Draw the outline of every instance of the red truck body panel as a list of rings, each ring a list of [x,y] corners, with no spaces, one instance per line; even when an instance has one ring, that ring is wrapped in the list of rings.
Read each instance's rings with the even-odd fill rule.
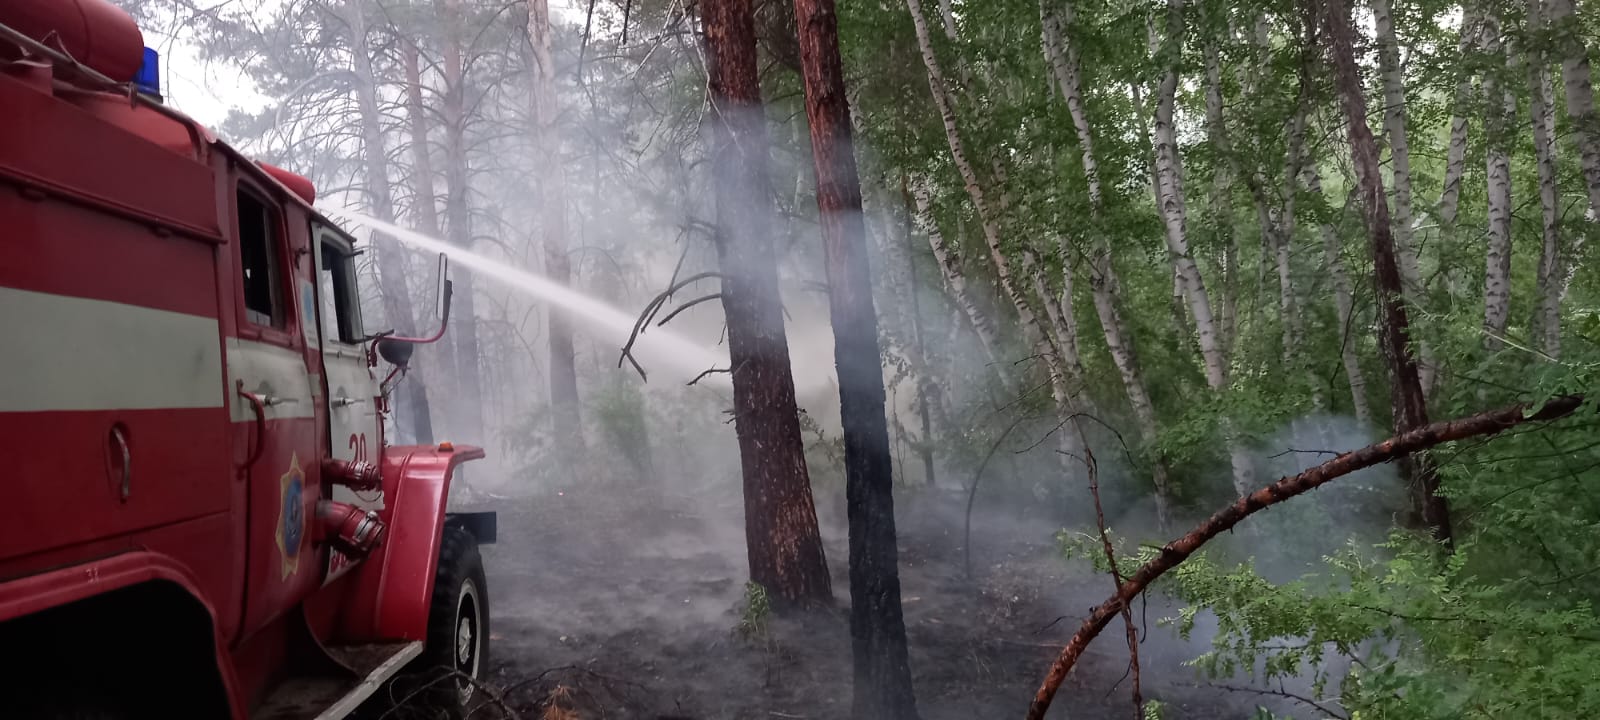
[[[316,644],[423,639],[451,473],[458,463],[483,456],[478,448],[384,447],[382,410],[364,338],[335,338],[329,306],[346,313],[349,298],[330,299],[327,260],[354,243],[308,204],[316,191],[306,179],[252,162],[193,122],[128,97],[70,86],[37,65],[0,57],[0,308],[0,450],[8,459],[0,519],[0,624],[139,583],[170,583],[194,598],[209,618],[215,660],[236,718],[280,678],[297,633],[309,628]],[[333,550],[317,511],[336,491],[322,464],[330,458],[381,463],[383,542],[364,560]],[[370,390],[330,405],[330,375]]]

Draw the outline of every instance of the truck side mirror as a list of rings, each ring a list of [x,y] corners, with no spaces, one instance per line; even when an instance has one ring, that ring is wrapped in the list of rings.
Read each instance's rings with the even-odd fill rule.
[[[449,277],[449,260],[446,254],[440,253],[438,263],[436,286],[436,314],[440,322],[441,332],[448,323],[450,313],[453,284]]]

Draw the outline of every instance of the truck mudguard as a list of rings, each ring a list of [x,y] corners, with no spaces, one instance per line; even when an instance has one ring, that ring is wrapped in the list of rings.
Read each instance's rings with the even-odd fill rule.
[[[486,456],[481,447],[440,445],[387,447],[383,459],[384,509],[380,515],[387,525],[387,538],[362,565],[353,571],[355,587],[350,610],[342,618],[341,633],[346,641],[426,640],[427,621],[441,539],[445,525],[449,488],[456,465]]]

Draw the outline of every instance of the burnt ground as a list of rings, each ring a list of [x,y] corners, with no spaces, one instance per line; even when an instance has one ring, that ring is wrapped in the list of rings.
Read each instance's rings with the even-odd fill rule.
[[[520,717],[565,720],[596,718],[797,719],[848,717],[851,688],[847,569],[843,533],[830,533],[827,549],[838,608],[791,617],[768,617],[756,630],[742,630],[745,575],[738,497],[712,504],[687,498],[619,499],[628,493],[569,493],[497,502],[501,526],[497,544],[484,548],[491,593],[493,641],[489,682]],[[962,528],[963,497],[926,493],[898,500],[903,599],[918,706],[924,719],[1020,718],[1049,663],[1089,609],[1111,591],[1110,579],[1060,557],[1049,524],[992,516],[975,517],[974,582],[965,579]],[[1212,687],[1182,663],[1205,649],[1198,643],[1183,642],[1157,621],[1176,610],[1153,599],[1142,617],[1150,639],[1141,647],[1144,696],[1167,703],[1166,718],[1250,718],[1262,697]],[[1124,636],[1116,623],[1092,646],[1058,695],[1053,718],[1132,718]],[[1295,709],[1267,702],[1279,714]],[[502,714],[489,707],[479,717]]]

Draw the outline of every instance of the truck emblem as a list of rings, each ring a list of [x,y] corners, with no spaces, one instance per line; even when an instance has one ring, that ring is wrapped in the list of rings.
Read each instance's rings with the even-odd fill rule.
[[[280,511],[276,531],[276,539],[281,558],[281,579],[286,579],[298,570],[298,556],[302,542],[305,522],[302,498],[304,483],[304,473],[299,463],[297,454],[292,454],[289,470],[280,478]]]

